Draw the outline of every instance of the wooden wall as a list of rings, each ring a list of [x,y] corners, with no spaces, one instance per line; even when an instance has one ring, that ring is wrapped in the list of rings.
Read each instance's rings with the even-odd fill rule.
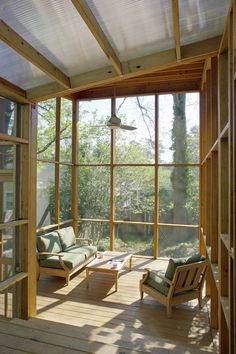
[[[235,138],[235,91],[236,69],[236,47],[235,14],[236,8],[235,1],[229,14],[218,57],[209,59],[205,67],[204,80],[202,84],[201,101],[201,220],[200,237],[202,250],[208,258],[211,265],[207,281],[207,293],[211,298],[211,327],[219,329],[220,353],[235,353],[235,331],[236,327],[235,318],[235,279],[236,275],[235,264],[235,200],[236,196],[235,189]]]

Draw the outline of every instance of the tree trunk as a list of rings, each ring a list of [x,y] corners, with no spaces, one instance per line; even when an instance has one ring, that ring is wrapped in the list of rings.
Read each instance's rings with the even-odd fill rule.
[[[186,117],[185,112],[186,94],[174,94],[173,97],[173,109],[174,117],[172,133],[173,163],[187,163],[186,152]],[[171,175],[171,180],[173,192],[173,224],[187,224],[187,212],[186,208],[187,192],[188,183],[187,172],[187,167],[179,167],[175,166]],[[179,232],[183,237],[184,235],[183,230],[175,230],[173,235],[177,240]],[[183,239],[181,236],[181,242]]]

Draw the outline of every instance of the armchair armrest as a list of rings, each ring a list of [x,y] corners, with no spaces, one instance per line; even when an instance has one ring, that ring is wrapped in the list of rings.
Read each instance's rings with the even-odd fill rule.
[[[159,271],[153,270],[152,270],[149,268],[146,269],[148,273],[147,272],[147,276],[151,273],[158,277],[168,284],[169,285],[171,286],[172,285],[172,281],[171,281],[162,275],[158,273],[160,272]]]
[[[88,243],[88,245],[92,244],[92,240],[88,238],[76,238],[75,241],[76,239],[76,244],[78,244],[83,241],[89,242]]]
[[[154,274],[165,282],[169,285],[171,286],[172,285],[172,281],[171,281],[162,275],[158,273],[160,272],[152,270],[149,272]]]

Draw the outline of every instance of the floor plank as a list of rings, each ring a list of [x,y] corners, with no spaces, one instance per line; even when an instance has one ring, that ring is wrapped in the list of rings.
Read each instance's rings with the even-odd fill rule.
[[[208,301],[204,298],[204,307],[200,310],[195,300],[175,307],[172,320],[167,318],[165,307],[147,295],[141,302],[139,292],[139,283],[145,267],[160,269],[166,266],[166,261],[153,261],[140,259],[133,259],[133,269],[130,273],[127,268],[120,274],[118,292],[114,292],[114,280],[112,276],[96,273],[91,275],[89,288],[86,287],[85,276],[85,270],[73,278],[68,287],[62,278],[47,276],[41,276],[38,285],[38,292],[37,303],[38,313],[37,317],[26,321],[15,319],[8,321],[0,321],[0,352],[7,353],[38,353],[69,353],[130,354],[143,353],[166,354],[174,353],[178,354],[217,353],[215,342],[215,335],[213,336],[209,324]]]

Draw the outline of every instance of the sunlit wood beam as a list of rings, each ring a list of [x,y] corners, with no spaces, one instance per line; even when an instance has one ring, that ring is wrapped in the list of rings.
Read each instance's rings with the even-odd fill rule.
[[[15,85],[4,79],[0,77],[0,96],[2,96],[14,101],[21,103],[29,103],[29,102],[26,96],[26,91]]]
[[[33,47],[26,41],[17,33],[3,21],[0,19],[0,39],[10,47],[16,51],[17,53],[37,67],[47,75],[57,82],[66,89],[70,88],[70,79],[58,68],[48,60],[37,50]]]
[[[118,58],[115,52],[107,38],[96,19],[89,7],[86,1],[87,0],[71,0],[71,1],[91,32],[97,41],[103,51],[104,52],[111,63],[115,70],[118,75],[122,75],[122,68],[121,63]]]
[[[181,60],[181,51],[180,38],[180,34],[179,15],[179,7],[178,0],[172,0],[172,7],[173,25],[174,36],[175,42],[176,60],[179,61]]]

